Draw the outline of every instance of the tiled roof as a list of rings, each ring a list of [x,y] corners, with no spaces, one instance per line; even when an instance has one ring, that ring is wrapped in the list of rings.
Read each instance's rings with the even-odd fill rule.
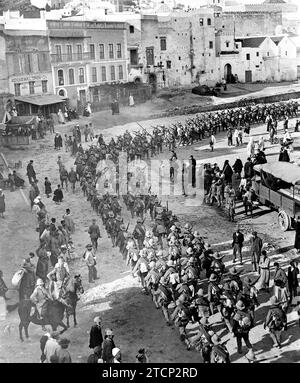
[[[259,47],[266,38],[267,37],[250,37],[248,38],[238,38],[234,41],[239,42],[243,43],[242,44],[242,47],[257,48]]]

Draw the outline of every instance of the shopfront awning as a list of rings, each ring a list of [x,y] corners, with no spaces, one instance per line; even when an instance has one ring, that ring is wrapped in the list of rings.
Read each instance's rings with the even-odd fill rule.
[[[15,101],[41,106],[55,104],[64,102],[65,99],[63,97],[56,95],[37,95],[33,96],[19,96],[15,97]]]

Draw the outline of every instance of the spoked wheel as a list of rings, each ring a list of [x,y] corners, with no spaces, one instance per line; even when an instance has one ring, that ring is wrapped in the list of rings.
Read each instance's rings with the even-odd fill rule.
[[[281,210],[278,214],[278,223],[282,231],[286,231],[290,229],[291,225],[291,220],[290,218],[285,211]]]

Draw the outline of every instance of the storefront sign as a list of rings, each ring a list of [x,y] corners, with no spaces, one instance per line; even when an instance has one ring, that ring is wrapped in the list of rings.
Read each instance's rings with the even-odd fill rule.
[[[32,81],[37,81],[46,80],[48,79],[48,75],[47,74],[43,74],[43,75],[38,74],[36,75],[29,76],[17,77],[11,78],[11,81],[14,83],[20,83]]]

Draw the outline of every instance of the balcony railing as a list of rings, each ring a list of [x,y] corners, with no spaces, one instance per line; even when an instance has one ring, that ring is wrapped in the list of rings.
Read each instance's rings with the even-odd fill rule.
[[[58,55],[60,54],[51,54],[51,60],[53,63],[68,62],[87,61],[94,60],[95,58],[95,53],[91,52],[81,52],[83,53],[64,54]]]

